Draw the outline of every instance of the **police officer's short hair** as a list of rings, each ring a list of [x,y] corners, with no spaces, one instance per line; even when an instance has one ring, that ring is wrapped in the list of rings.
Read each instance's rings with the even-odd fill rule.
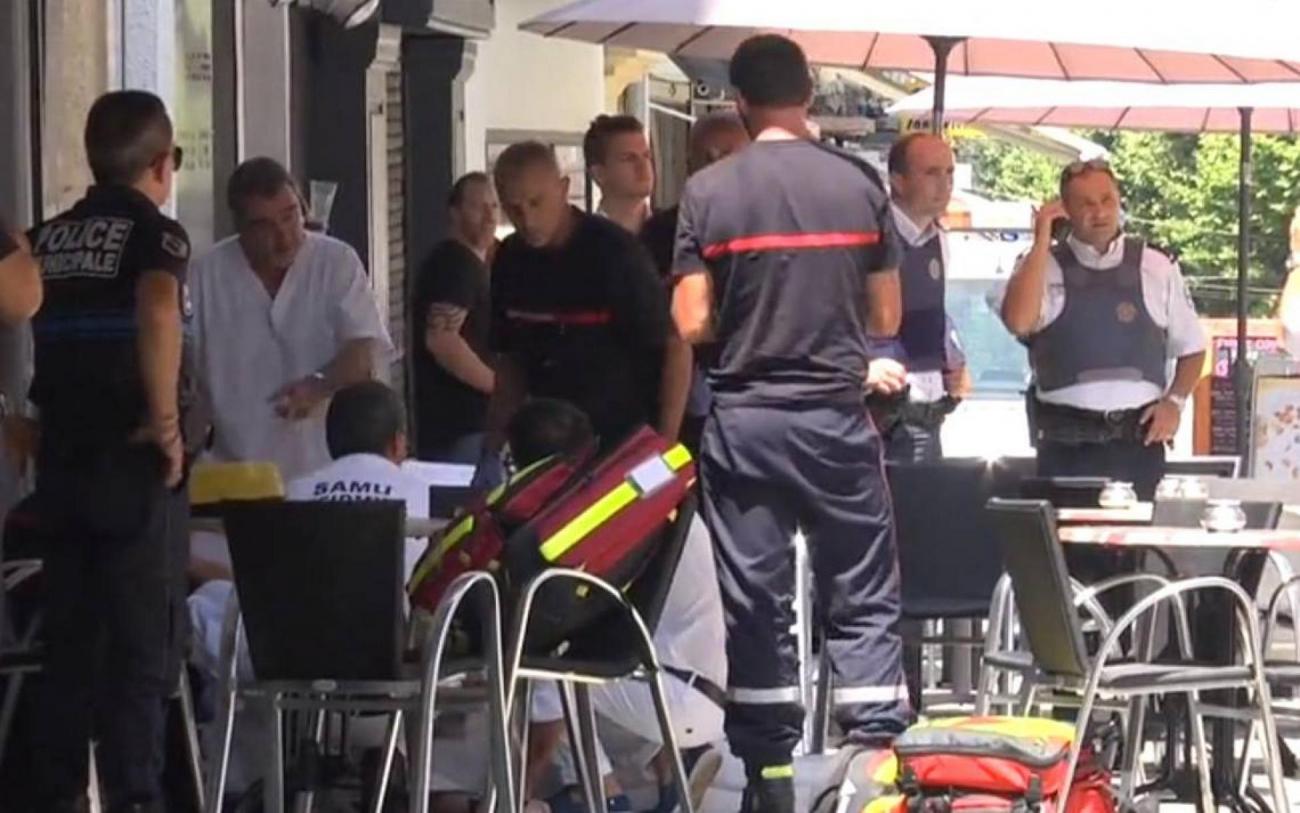
[[[243,219],[248,201],[253,198],[265,199],[274,197],[287,187],[298,193],[298,185],[288,170],[278,162],[268,157],[256,157],[241,163],[232,174],[227,185],[227,205],[238,221]]]
[[[132,185],[160,158],[169,154],[173,147],[173,126],[162,99],[151,93],[137,90],[107,92],[95,101],[88,114],[84,136],[87,159],[96,183],[102,185]]]
[[[481,171],[472,171],[462,176],[454,182],[448,196],[448,208],[457,208],[463,203],[469,188],[476,184],[488,185],[490,181],[486,173]]]
[[[583,150],[585,164],[589,167],[602,164],[607,160],[610,140],[617,135],[630,134],[644,134],[645,129],[641,121],[632,115],[608,115],[602,114],[595,118],[584,135]]]
[[[326,440],[331,457],[335,459],[354,454],[364,453],[382,455],[386,453],[397,436],[405,432],[405,409],[397,393],[380,381],[367,381],[348,386],[335,393],[328,408],[326,419]]]
[[[764,34],[751,37],[740,44],[731,58],[729,69],[729,81],[749,105],[761,107],[791,107],[809,104],[813,91],[812,74],[804,52],[793,40],[777,34]]]
[[[559,162],[552,147],[540,141],[528,140],[509,145],[498,157],[493,168],[494,181],[499,193],[505,184],[512,180],[525,170],[537,166],[542,166],[553,169],[556,173],[560,173]]]
[[[589,418],[581,409],[568,401],[548,398],[534,398],[525,403],[515,414],[507,426],[507,438],[511,454],[518,466],[525,467],[550,455],[574,453],[591,444],[595,437]]]

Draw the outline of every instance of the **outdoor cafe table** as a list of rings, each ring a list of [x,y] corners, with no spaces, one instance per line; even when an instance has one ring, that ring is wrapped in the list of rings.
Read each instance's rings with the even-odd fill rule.
[[[1234,532],[1212,532],[1197,528],[1121,525],[1091,525],[1059,528],[1058,535],[1062,543],[1100,546],[1112,549],[1152,549],[1167,553],[1182,551],[1222,551],[1225,555],[1223,574],[1240,581],[1243,574],[1262,567],[1264,557],[1271,552],[1300,552],[1300,529],[1278,530],[1245,530]],[[1211,721],[1214,758],[1213,772],[1216,800],[1230,799],[1239,810],[1243,803],[1236,795],[1235,766],[1233,756],[1234,734],[1233,721],[1217,718]],[[1193,634],[1202,640],[1193,642],[1201,655],[1213,650],[1215,641],[1227,645],[1219,648],[1232,658],[1235,636],[1232,631],[1232,614],[1210,611],[1195,613]]]

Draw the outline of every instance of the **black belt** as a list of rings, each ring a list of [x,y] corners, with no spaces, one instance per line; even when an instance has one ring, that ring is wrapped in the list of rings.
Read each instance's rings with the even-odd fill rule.
[[[1104,411],[1086,409],[1050,403],[1035,398],[1032,403],[1036,440],[1070,444],[1099,443],[1122,441],[1141,441],[1144,437],[1144,428],[1140,419],[1150,404],[1144,404],[1135,408]]]
[[[705,676],[698,672],[682,669],[664,664],[661,670],[682,681],[689,687],[693,688],[720,708],[726,708],[726,694],[724,690]]]

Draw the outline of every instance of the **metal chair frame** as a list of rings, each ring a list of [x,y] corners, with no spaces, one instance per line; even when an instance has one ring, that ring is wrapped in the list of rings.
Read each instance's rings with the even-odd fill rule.
[[[671,755],[671,767],[682,813],[693,813],[686,774],[681,758],[663,685],[662,671],[651,634],[639,612],[619,590],[598,577],[573,569],[551,568],[533,577],[523,588],[513,625],[506,708],[508,717],[521,710],[523,719],[519,750],[519,777],[525,776],[528,747],[528,713],[531,700],[531,680],[551,680],[560,683],[562,700],[580,786],[590,811],[605,811],[606,805],[602,780],[596,773],[595,714],[590,695],[590,687],[624,679],[643,680],[649,685],[664,745]],[[621,613],[631,624],[641,651],[640,662],[630,671],[614,677],[599,676],[574,670],[564,671],[530,663],[525,654],[529,624],[538,593],[545,585],[562,581],[572,582],[574,586],[603,594],[615,603],[615,611]],[[517,796],[521,811],[525,793]]]
[[[416,676],[406,680],[378,681],[251,681],[241,686],[237,674],[238,654],[244,642],[243,624],[235,595],[228,603],[222,638],[218,749],[211,764],[205,813],[220,813],[227,777],[238,698],[258,699],[268,704],[272,715],[271,762],[264,788],[264,809],[271,813],[284,811],[284,712],[292,710],[312,712],[312,736],[320,743],[325,711],[377,712],[389,715],[381,772],[373,810],[382,811],[400,734],[408,716],[415,717],[413,768],[410,781],[410,810],[414,813],[428,813],[434,729],[439,684],[446,679],[481,669],[486,673],[491,734],[489,744],[492,767],[488,809],[514,810],[515,786],[508,760],[499,589],[490,573],[479,571],[465,574],[454,580],[437,608]],[[478,593],[487,612],[483,662],[449,664],[444,662],[453,620],[467,597]]]
[[[1080,664],[1082,675],[1041,673],[1033,675],[1029,697],[1040,687],[1081,691],[1074,743],[1060,796],[1066,799],[1093,712],[1104,697],[1129,702],[1121,795],[1130,799],[1137,784],[1147,696],[1175,694],[1187,695],[1200,789],[1200,809],[1214,810],[1203,716],[1220,711],[1201,703],[1199,692],[1226,689],[1245,689],[1253,693],[1257,715],[1266,737],[1264,747],[1273,798],[1278,810],[1288,809],[1276,747],[1277,732],[1264,665],[1258,615],[1253,601],[1241,586],[1222,576],[1206,576],[1166,583],[1136,603],[1113,624],[1106,623],[1105,614],[1089,608],[1099,594],[1126,581],[1163,581],[1149,574],[1132,574],[1103,582],[1078,594],[1070,607],[1082,606],[1099,621],[1104,638],[1096,653]],[[1241,663],[1222,667],[1196,665],[1190,627],[1184,597],[1191,592],[1224,592],[1231,601],[1243,651]],[[1168,606],[1173,615],[1179,656],[1186,665],[1150,663],[1161,609]],[[1143,624],[1138,655],[1142,662],[1119,665],[1111,663],[1126,634]],[[993,510],[1014,511],[1037,510],[1046,528],[1055,528],[1046,502],[994,501],[990,505]],[[1080,624],[1077,615],[1064,614],[1068,624]],[[1076,640],[1083,640],[1080,627]],[[1059,547],[1051,555],[1060,556]]]

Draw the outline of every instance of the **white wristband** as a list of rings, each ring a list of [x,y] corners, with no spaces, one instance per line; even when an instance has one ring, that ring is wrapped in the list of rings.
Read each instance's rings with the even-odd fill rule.
[[[1169,392],[1164,395],[1165,400],[1172,402],[1181,411],[1184,407],[1187,400],[1187,396],[1179,395],[1173,392]]]

